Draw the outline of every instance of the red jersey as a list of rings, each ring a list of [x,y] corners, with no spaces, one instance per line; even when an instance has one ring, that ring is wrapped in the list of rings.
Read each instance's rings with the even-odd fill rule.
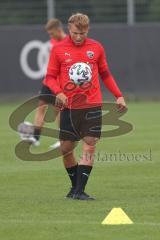
[[[59,43],[52,49],[49,62],[46,76],[43,83],[49,87],[55,94],[62,92],[68,97],[68,106],[66,107],[73,108],[86,108],[94,106],[98,106],[102,104],[102,98],[99,80],[99,74],[100,74],[106,86],[109,88],[107,84],[108,81],[111,81],[112,87],[115,89],[108,89],[117,97],[122,95],[117,86],[111,74],[110,74],[106,60],[104,49],[100,43],[92,39],[86,38],[82,45],[75,45],[69,35],[67,38]],[[75,89],[71,91],[66,87],[71,81],[69,77],[69,70],[71,66],[78,62],[84,62],[90,65],[92,72],[92,77],[91,84],[89,88],[83,88],[80,86],[76,85]],[[59,76],[59,81],[56,80],[57,76]]]

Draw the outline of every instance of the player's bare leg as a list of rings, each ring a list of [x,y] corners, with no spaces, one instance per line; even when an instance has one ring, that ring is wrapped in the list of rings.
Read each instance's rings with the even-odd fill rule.
[[[58,126],[59,129],[60,123],[60,112],[59,108],[55,107],[54,108],[56,119],[55,120]],[[57,142],[51,145],[50,146],[51,149],[55,149],[59,147],[60,147],[60,141],[57,141]]]
[[[77,172],[78,164],[75,158],[74,154],[75,142],[67,140],[68,141],[61,141],[61,150],[63,157],[63,162],[69,177],[71,181],[72,186],[69,192],[66,196],[66,198],[72,198],[75,192],[77,179]]]
[[[44,123],[44,119],[46,112],[46,108],[47,106],[45,102],[41,100],[39,100],[38,106],[35,116],[34,122],[34,126],[38,127],[36,128],[40,128],[42,127]]]
[[[95,149],[98,138],[87,136],[88,137],[84,137],[83,142],[82,151],[82,155],[79,164],[77,172],[77,180],[76,189],[75,193],[73,197],[74,199],[83,200],[94,200],[94,198],[89,196],[89,195],[84,192],[88,179],[92,170],[92,165],[93,167]]]
[[[33,140],[33,145],[37,146],[39,145],[39,141],[41,133],[41,130],[44,124],[44,120],[48,105],[45,101],[41,100],[39,100],[38,107],[35,115],[34,124],[34,135],[31,140]],[[56,120],[57,123],[58,121],[58,128],[59,126],[59,120],[60,122],[59,117],[60,119],[59,114],[59,109],[58,109],[54,107],[53,107],[55,112]],[[52,149],[54,149],[60,147],[60,141],[57,141],[56,143],[52,145]]]
[[[42,128],[44,124],[44,118],[46,113],[47,105],[43,100],[39,100],[38,105],[38,107],[36,111],[34,122],[34,138],[35,138],[37,142],[39,142],[41,131]]]

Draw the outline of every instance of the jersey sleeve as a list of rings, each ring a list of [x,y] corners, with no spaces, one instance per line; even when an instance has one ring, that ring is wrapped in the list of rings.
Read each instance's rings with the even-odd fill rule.
[[[122,96],[122,94],[113,77],[109,69],[106,58],[105,52],[103,47],[101,45],[100,47],[100,55],[99,59],[98,66],[99,73],[104,84],[109,91],[117,98]]]
[[[48,65],[47,70],[46,76],[45,77],[43,81],[43,85],[44,84],[49,87],[54,94],[57,94],[63,91],[62,90],[60,87],[59,82],[57,79],[60,71],[60,62],[57,55],[57,52],[54,46],[51,51],[51,52]]]
[[[100,57],[99,55],[98,68],[100,74],[102,74],[100,73],[108,70],[108,66],[105,53],[104,49],[101,44],[99,47]]]

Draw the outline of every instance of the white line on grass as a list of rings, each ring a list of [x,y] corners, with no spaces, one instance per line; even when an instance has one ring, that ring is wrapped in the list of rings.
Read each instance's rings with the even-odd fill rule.
[[[3,223],[23,223],[21,224],[26,223],[35,223],[50,224],[50,223],[55,224],[99,224],[97,225],[101,224],[101,222],[95,221],[88,221],[87,219],[85,223],[85,221],[81,221],[73,220],[75,221],[69,220],[38,220],[37,222],[37,219],[24,220],[18,219],[0,219],[0,222]],[[143,225],[156,226],[160,226],[160,223],[142,222],[144,223],[136,222],[132,224],[135,225]],[[122,225],[124,226],[123,223]],[[109,225],[112,226],[114,225]]]

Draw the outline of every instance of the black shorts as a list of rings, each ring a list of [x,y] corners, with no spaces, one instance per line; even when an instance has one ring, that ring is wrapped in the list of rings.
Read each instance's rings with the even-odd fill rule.
[[[39,94],[40,94],[39,96],[39,100],[41,100],[48,104],[52,104],[55,105],[56,96],[54,94],[50,89],[51,88],[46,87],[48,86],[42,85],[42,87]]]
[[[101,107],[91,107],[93,108],[79,109],[65,109],[61,112],[60,117],[60,134],[59,136],[60,140],[78,141],[86,136],[90,136],[98,138],[100,138],[101,134],[102,118],[102,112]]]

